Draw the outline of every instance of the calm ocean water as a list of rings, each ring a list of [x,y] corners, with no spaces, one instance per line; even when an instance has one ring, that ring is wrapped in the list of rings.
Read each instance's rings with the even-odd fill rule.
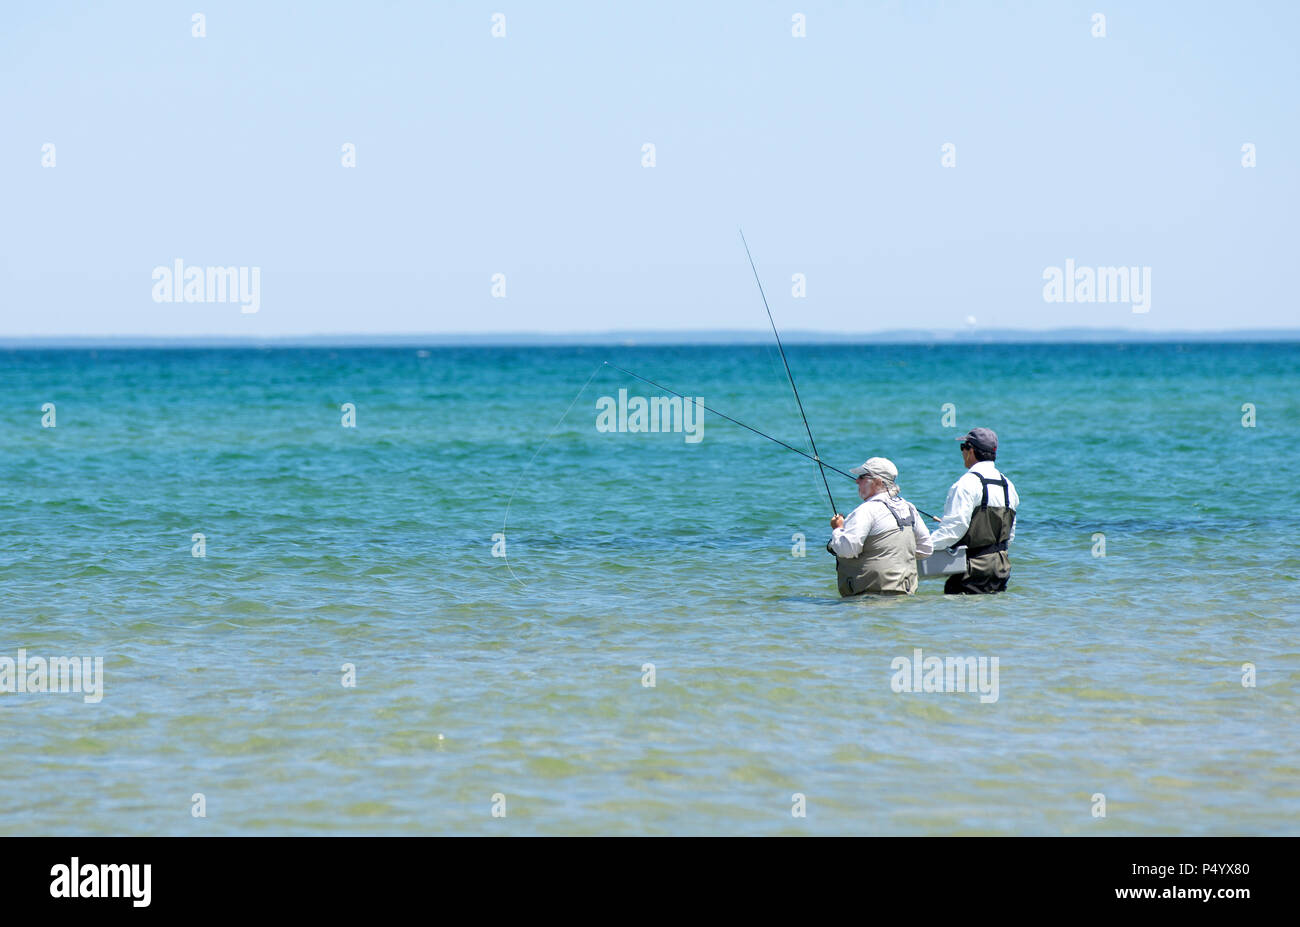
[[[76,693],[0,693],[7,758],[0,779],[0,832],[7,834],[556,833],[1293,834],[1300,832],[1300,665],[1296,488],[1300,469],[1300,344],[797,346],[787,349],[823,459],[845,469],[877,454],[896,461],[905,497],[935,513],[962,467],[953,436],[981,424],[1000,433],[999,463],[1023,496],[1008,595],[947,599],[933,580],[909,600],[839,601],[826,542],[830,509],[813,463],[710,415],[698,444],[679,434],[597,433],[597,397],[655,391],[599,364],[608,358],[803,448],[807,441],[777,354],[763,347],[7,351],[0,354],[0,585],[5,599],[0,655],[103,657],[103,700],[91,705]],[[998,701],[967,692],[895,693],[891,662],[914,652],[999,658]],[[843,513],[856,501],[853,483],[835,475],[830,486]],[[57,427],[42,428],[42,404],[54,403]],[[356,428],[341,427],[343,403],[355,404]],[[956,429],[942,426],[943,404],[955,405]],[[1243,427],[1243,404],[1254,403],[1256,427]],[[806,817],[792,817],[795,792],[806,800]],[[508,557],[492,556],[500,532]]]

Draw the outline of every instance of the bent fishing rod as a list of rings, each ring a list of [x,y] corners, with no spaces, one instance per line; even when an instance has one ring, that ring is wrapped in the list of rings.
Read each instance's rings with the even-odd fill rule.
[[[857,478],[851,474],[816,458],[800,449],[742,422],[703,403],[697,403],[705,410],[808,459],[818,462],[821,466],[856,482]],[[689,402],[696,401],[687,396],[611,362],[605,360],[603,364],[658,389]],[[918,513],[937,521],[937,517],[917,508]]]
[[[813,450],[812,458],[817,462],[831,506],[833,514],[838,514],[838,509],[831,494],[825,472],[825,466],[819,456],[801,400],[772,315],[751,254],[741,228],[740,235],[747,255],[778,345],[781,357]]]

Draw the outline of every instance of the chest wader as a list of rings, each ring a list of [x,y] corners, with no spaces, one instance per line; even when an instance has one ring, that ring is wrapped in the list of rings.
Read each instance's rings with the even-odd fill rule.
[[[1010,564],[1007,547],[1016,512],[1006,504],[999,506],[988,506],[988,488],[990,483],[1001,486],[1005,503],[1009,503],[1010,498],[1007,478],[990,479],[978,473],[973,473],[981,480],[983,493],[981,502],[974,511],[967,531],[958,544],[967,546],[967,571],[963,574],[955,574],[946,581],[944,592],[951,594],[989,594],[1005,591],[1010,573]]]
[[[912,528],[914,519],[909,506],[907,515],[903,517],[882,500],[876,500],[887,509],[896,522],[896,528],[865,539],[860,555],[850,558],[836,556],[837,587],[842,597],[866,594],[902,595],[914,593],[918,582],[916,559],[916,539]],[[828,543],[827,550],[834,553]]]

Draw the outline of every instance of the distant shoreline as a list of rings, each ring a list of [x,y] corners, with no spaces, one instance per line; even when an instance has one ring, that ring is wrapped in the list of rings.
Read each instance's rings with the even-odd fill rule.
[[[252,337],[211,335],[157,336],[134,335],[48,336],[0,337],[0,349],[104,348],[109,349],[157,348],[300,347],[356,348],[395,347],[426,348],[465,347],[549,347],[710,346],[771,344],[770,330],[680,330],[676,331],[616,331],[589,333],[371,334],[362,333]],[[916,329],[866,333],[846,333],[792,330],[781,334],[784,343],[812,345],[879,344],[957,345],[970,344],[1277,343],[1300,342],[1300,329],[1267,329],[1211,331],[1143,331],[1120,329],[1065,328],[1041,331],[1009,329],[946,331]]]

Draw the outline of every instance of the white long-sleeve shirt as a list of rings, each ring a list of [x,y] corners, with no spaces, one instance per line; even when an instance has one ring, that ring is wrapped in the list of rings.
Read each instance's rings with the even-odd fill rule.
[[[944,513],[940,523],[929,537],[935,549],[949,547],[956,543],[965,535],[974,511],[981,501],[983,492],[982,483],[974,474],[980,474],[987,478],[996,480],[1003,476],[992,461],[976,461],[949,489],[945,503]],[[1001,484],[989,484],[989,506],[1005,505],[1018,510],[1020,501],[1013,483],[1008,478],[1009,500],[1004,500]],[[1015,540],[1015,519],[1013,519],[1009,540]]]
[[[913,521],[912,529],[916,538],[916,559],[923,559],[930,556],[933,551],[930,534],[919,513],[911,503],[901,498],[891,499],[887,492],[882,491],[874,495],[857,507],[846,518],[842,527],[833,529],[830,544],[831,550],[838,556],[849,558],[860,555],[866,540],[870,537],[899,529],[893,515],[882,505],[874,504],[880,502],[911,510]]]

